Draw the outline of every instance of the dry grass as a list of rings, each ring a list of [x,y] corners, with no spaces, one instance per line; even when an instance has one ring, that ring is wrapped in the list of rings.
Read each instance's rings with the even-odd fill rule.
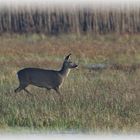
[[[75,130],[85,132],[108,132],[106,133],[115,132],[125,133],[132,132],[140,132],[140,124],[139,126],[140,118],[140,97],[139,93],[140,89],[139,82],[140,84],[140,70],[138,69],[133,73],[129,73],[117,70],[105,70],[101,72],[91,72],[82,68],[81,65],[96,63],[110,63],[114,62],[120,64],[132,64],[139,63],[140,57],[139,41],[140,37],[139,35],[128,35],[120,36],[116,35],[96,36],[84,36],[64,35],[56,37],[41,36],[35,35],[24,36],[12,35],[14,36],[4,35],[0,37],[0,65],[1,63],[0,72],[0,125],[1,129],[10,127],[14,128],[19,127],[27,127],[30,129],[36,129],[34,128],[57,131]],[[27,88],[36,96],[32,97],[23,92],[16,95],[13,91],[18,86],[18,82],[16,78],[16,72],[23,67],[37,67],[57,69],[61,64],[65,55],[70,52],[72,52],[74,61],[79,62],[79,69],[72,71],[66,80],[61,90],[64,98],[63,102],[60,101],[58,96],[52,91],[46,94],[45,89],[42,89],[31,86]]]

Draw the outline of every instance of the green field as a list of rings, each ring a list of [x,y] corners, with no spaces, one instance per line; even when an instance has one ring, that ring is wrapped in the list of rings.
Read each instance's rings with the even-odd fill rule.
[[[82,68],[87,65],[103,63],[106,64],[110,64],[114,63],[124,65],[140,64],[140,35],[130,35],[126,34],[122,35],[111,34],[100,36],[96,35],[83,35],[77,36],[72,34],[56,36],[47,36],[34,34],[30,35],[11,35],[6,34],[1,36],[0,37],[0,116],[0,127],[2,131],[13,130],[17,128],[32,130],[42,130],[47,132],[52,131],[73,131],[84,132],[129,133],[131,132],[140,133],[140,69],[136,69],[136,71],[130,73],[126,71],[108,69],[101,71],[94,71]],[[39,88],[29,85],[28,90],[35,95],[32,97],[23,91],[17,94],[14,93],[14,89],[18,87],[18,80],[15,73],[22,68],[27,67],[36,67],[52,69],[57,69],[61,67],[64,57],[71,52],[72,54],[72,60],[79,64],[79,69],[73,70],[65,81],[61,89],[61,93],[64,97],[62,102],[54,91],[48,92],[44,89]]]

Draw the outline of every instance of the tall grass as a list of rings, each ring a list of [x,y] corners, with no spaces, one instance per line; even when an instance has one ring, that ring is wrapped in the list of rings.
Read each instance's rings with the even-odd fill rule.
[[[74,33],[78,34],[87,33],[99,34],[114,33],[139,33],[140,31],[140,11],[138,8],[134,9],[130,9],[125,10],[120,8],[119,10],[115,10],[111,9],[107,10],[97,9],[77,8],[73,8],[70,10],[63,9],[57,8],[49,8],[43,9],[33,8],[29,9],[25,8],[17,9],[13,8],[12,10],[10,9],[4,8],[0,10],[0,33],[6,33],[4,32],[13,33],[35,33],[52,34],[57,35],[63,33]]]

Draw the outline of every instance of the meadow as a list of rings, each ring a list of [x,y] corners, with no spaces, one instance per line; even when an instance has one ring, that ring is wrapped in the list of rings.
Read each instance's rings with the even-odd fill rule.
[[[58,36],[48,36],[41,34],[24,34],[20,35],[16,34],[4,34],[0,36],[0,130],[5,132],[10,129],[13,130],[20,129],[35,130],[49,132],[49,131],[62,132],[71,131],[75,132],[96,133],[100,132],[111,133],[121,133],[125,134],[130,133],[140,133],[140,70],[139,68],[133,72],[111,69],[107,69],[100,71],[95,71],[84,68],[88,65],[103,63],[104,64],[112,64],[114,63],[124,65],[140,64],[140,35],[134,34],[117,34],[95,35],[89,33],[85,35],[66,34],[62,34]],[[63,101],[60,100],[57,94],[53,91],[48,92],[44,89],[31,86],[27,87],[29,91],[35,95],[32,97],[23,91],[15,95],[14,90],[18,85],[18,80],[16,76],[17,71],[25,67],[38,67],[48,69],[59,69],[61,66],[64,58],[69,52],[73,53],[71,57],[73,61],[79,64],[78,69],[72,71],[66,79],[61,89],[61,93],[63,96]]]

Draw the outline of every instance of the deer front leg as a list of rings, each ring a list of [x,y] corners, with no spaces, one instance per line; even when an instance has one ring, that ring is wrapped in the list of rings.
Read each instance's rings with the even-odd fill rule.
[[[59,96],[61,101],[63,101],[63,97],[61,93],[60,92],[58,87],[57,87],[54,89]]]
[[[61,94],[58,87],[54,89],[59,96],[61,96]]]

